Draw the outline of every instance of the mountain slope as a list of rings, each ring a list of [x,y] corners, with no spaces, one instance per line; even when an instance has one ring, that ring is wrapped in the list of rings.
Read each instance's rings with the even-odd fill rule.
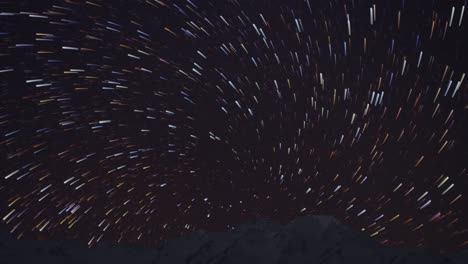
[[[7,232],[0,235],[0,264],[13,263],[47,263],[51,264],[60,263],[110,263],[117,264],[121,263],[144,264],[170,263],[193,264],[201,263],[222,264],[247,263],[274,263],[278,264],[293,263],[317,263],[326,264],[351,263],[400,264],[418,263],[431,264],[468,264],[468,251],[449,256],[440,255],[423,250],[397,249],[386,247],[377,243],[362,233],[353,230],[332,217],[326,216],[309,216],[296,219],[284,226],[268,221],[259,221],[243,225],[229,232],[215,233],[210,233],[202,231],[195,232],[188,236],[167,241],[158,248],[153,250],[149,249],[102,245],[89,249],[85,245],[75,242],[14,240]]]

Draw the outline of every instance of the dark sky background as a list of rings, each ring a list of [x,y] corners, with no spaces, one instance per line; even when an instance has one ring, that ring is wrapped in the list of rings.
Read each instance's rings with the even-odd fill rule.
[[[0,212],[3,224],[16,236],[39,239],[70,238],[86,242],[90,247],[102,241],[153,246],[163,239],[185,234],[197,229],[224,230],[259,217],[287,222],[301,214],[330,214],[388,245],[408,247],[419,246],[448,250],[468,248],[467,176],[467,103],[468,19],[465,11],[466,1],[314,1],[310,0],[264,1],[74,0],[34,1],[0,0]]]

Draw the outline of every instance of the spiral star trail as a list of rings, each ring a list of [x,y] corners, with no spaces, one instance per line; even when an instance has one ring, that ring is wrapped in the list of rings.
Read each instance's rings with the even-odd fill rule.
[[[135,0],[131,1],[89,0],[20,1],[2,0],[0,4],[0,173],[0,212],[3,223],[17,237],[73,238],[86,241],[90,247],[103,241],[155,245],[161,240],[199,230],[225,230],[256,217],[264,217],[286,222],[300,215],[331,214],[387,245],[428,247],[446,250],[468,248],[467,176],[467,40],[466,1],[372,1],[356,0],[314,1],[310,0],[268,1]]]

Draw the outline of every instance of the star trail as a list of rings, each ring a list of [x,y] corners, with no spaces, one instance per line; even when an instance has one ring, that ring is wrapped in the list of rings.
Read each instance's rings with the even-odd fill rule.
[[[429,247],[444,250],[468,248],[468,217],[466,197],[468,188],[467,122],[468,20],[465,13],[466,1],[412,0],[387,1],[343,0],[323,1],[301,0],[283,1],[121,0],[66,0],[34,1],[0,0],[0,216],[4,225],[17,237],[74,238],[93,246],[103,241],[155,245],[161,240],[199,230],[225,230],[261,216],[285,223],[302,214],[331,214],[387,245]]]

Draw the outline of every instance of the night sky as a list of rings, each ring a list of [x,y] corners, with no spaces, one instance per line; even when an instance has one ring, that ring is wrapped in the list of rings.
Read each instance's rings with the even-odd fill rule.
[[[259,218],[287,222],[301,215],[318,214],[332,215],[388,245],[407,247],[421,246],[447,250],[468,249],[468,122],[467,118],[468,100],[468,16],[465,1],[407,0],[386,1],[342,0],[238,1],[204,0],[0,0],[0,217],[3,224],[17,237],[44,239],[70,238],[83,241],[91,246],[103,241],[155,246],[159,241],[198,230],[227,230],[241,223]]]

